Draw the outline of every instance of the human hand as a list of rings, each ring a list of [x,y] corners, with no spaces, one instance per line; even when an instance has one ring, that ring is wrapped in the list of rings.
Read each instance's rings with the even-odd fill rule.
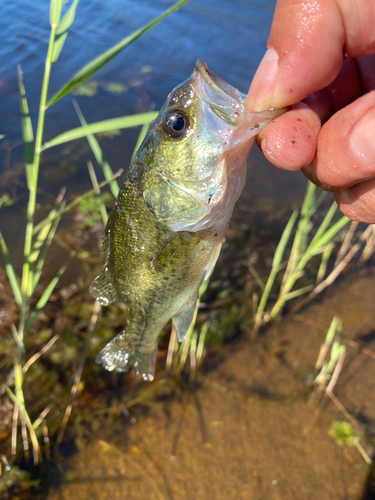
[[[375,0],[278,0],[268,43],[268,49],[258,69],[250,88],[246,103],[247,108],[254,112],[270,108],[280,108],[295,104],[289,111],[276,119],[258,135],[257,141],[268,160],[278,167],[287,170],[301,170],[308,178],[324,189],[332,191],[342,212],[354,220],[375,224]]]

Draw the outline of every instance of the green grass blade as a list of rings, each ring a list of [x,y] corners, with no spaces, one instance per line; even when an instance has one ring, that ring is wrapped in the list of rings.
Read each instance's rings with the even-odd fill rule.
[[[65,201],[60,204],[59,209],[52,212],[56,212],[56,217],[51,224],[47,225],[43,229],[38,235],[36,242],[39,248],[38,253],[39,259],[38,259],[34,275],[33,276],[33,286],[32,293],[34,292],[41,276],[43,269],[44,264],[50,247],[52,242],[63,212],[65,207]],[[39,250],[43,245],[43,248],[39,256]]]
[[[68,10],[63,17],[58,26],[56,30],[56,35],[60,35],[64,33],[64,32],[68,30],[74,21],[77,5],[78,7],[79,0],[74,0]]]
[[[13,324],[11,328],[14,340],[18,347],[20,351],[22,359],[23,358],[24,358],[26,353],[25,346],[15,326]]]
[[[6,392],[12,401],[19,406],[26,424],[27,428],[29,432],[33,447],[33,451],[34,465],[38,465],[39,449],[39,445],[35,431],[32,426],[31,421],[25,406],[22,389],[22,383],[18,382],[20,377],[17,375],[21,368],[19,364],[15,364],[14,370],[15,376],[15,382],[16,386],[17,396],[15,396],[9,387],[5,387]]]
[[[320,237],[320,238],[312,242],[311,243],[308,248],[305,255],[307,256],[311,253],[316,254],[317,251],[322,248],[331,241],[334,236],[350,222],[350,219],[345,216],[343,216],[324,233]]]
[[[84,199],[95,194],[95,189],[91,189],[82,195],[78,197],[68,205],[64,208],[63,214],[66,213],[80,203]],[[47,225],[57,217],[58,217],[58,213],[51,214],[51,212],[47,217],[36,225],[33,230],[33,235],[37,234]],[[114,174],[113,178],[117,178],[123,173],[123,169],[121,169]],[[98,186],[99,188],[103,187],[109,183],[107,180],[101,182]]]
[[[93,134],[88,133],[86,136],[92,151],[98,164],[101,166],[104,176],[106,180],[110,180],[109,185],[112,193],[115,198],[117,198],[119,190],[119,186],[117,180],[113,179],[113,172],[110,166],[103,156],[103,153],[97,140]],[[87,123],[76,101],[73,101],[74,108],[83,127],[87,127]]]
[[[179,350],[179,355],[180,359],[178,369],[178,371],[182,371],[185,365],[189,351],[195,323],[198,309],[199,301],[197,301],[197,306],[194,314],[193,321],[187,333],[185,338],[181,344]]]
[[[278,245],[275,252],[271,270],[261,297],[255,319],[255,323],[256,327],[260,324],[267,302],[275,280],[276,276],[280,269],[280,264],[288,241],[291,235],[296,219],[298,215],[298,211],[296,209],[292,214],[283,232]]]
[[[265,287],[265,284],[259,274],[253,266],[249,265],[248,264],[248,268],[251,274],[262,291],[264,291]]]
[[[325,199],[327,197],[328,193],[328,192],[321,190],[321,191],[318,197],[317,198],[315,204],[317,210],[319,207]]]
[[[40,310],[45,306],[51,295],[54,289],[58,283],[62,275],[65,271],[70,262],[75,254],[75,252],[71,252],[68,257],[67,261],[64,265],[60,267],[59,271],[46,288],[44,292],[38,302],[35,308],[35,312],[39,313]]]
[[[63,0],[51,0],[50,3],[50,23],[51,27],[55,27],[55,28],[59,25],[61,14],[63,4]]]
[[[68,31],[74,20],[77,6],[78,6],[79,0],[74,0],[67,12],[66,12],[56,30],[55,38],[52,56],[52,63],[56,62],[60,54],[68,34]]]
[[[312,212],[316,211],[315,210],[316,201],[315,194],[317,188],[316,187],[312,182],[308,181],[306,192],[302,206],[301,211],[301,217],[304,218],[310,218]]]
[[[144,113],[106,120],[89,124],[84,127],[79,127],[65,132],[57,136],[42,146],[42,151],[52,147],[58,145],[80,138],[85,137],[89,134],[102,133],[120,129],[135,127],[149,123],[155,119],[158,114],[157,112],[147,112],[149,113]]]
[[[326,247],[322,255],[322,259],[317,273],[316,280],[316,285],[320,283],[323,279],[326,274],[326,272],[329,260],[335,245],[333,242],[329,242]]]
[[[284,295],[284,301],[286,302],[302,295],[309,292],[313,289],[313,285],[308,285],[304,287],[296,290],[295,290]]]
[[[305,251],[307,242],[306,244],[308,234],[311,228],[311,225],[309,217],[301,217],[297,227],[292,246],[286,269],[283,276],[282,283],[280,291],[282,292],[287,282],[289,277],[295,270],[299,262],[301,254]]]
[[[316,369],[320,369],[323,365],[325,358],[326,355],[333,341],[336,331],[338,325],[340,321],[340,320],[336,315],[332,320],[329,328],[324,342],[321,347],[319,355],[316,363],[315,366]]]
[[[29,257],[29,262],[32,263],[39,262],[38,258],[40,254],[41,249],[48,240],[50,234],[50,230],[52,225],[52,221],[51,223],[45,225],[42,229],[38,234],[36,239],[33,243]],[[57,212],[54,208],[49,215],[53,216]],[[54,219],[54,221],[58,218]]]
[[[22,127],[22,135],[24,143],[25,151],[25,156],[27,164],[30,165],[33,163],[34,155],[34,135],[29,110],[23,79],[23,75],[22,70],[20,65],[17,66],[18,78],[18,82],[20,98],[21,119]],[[30,174],[30,168],[25,168],[28,175]],[[29,185],[29,179],[28,182]]]
[[[62,275],[65,271],[71,260],[75,254],[75,252],[71,252],[65,264],[61,266],[55,277],[51,281],[46,288],[43,293],[36,305],[34,311],[30,315],[26,324],[25,329],[25,336],[29,332],[33,325],[37,317],[40,312],[44,307],[49,299],[52,293],[59,281]]]
[[[317,231],[312,240],[310,245],[314,245],[314,244],[324,233],[328,227],[338,207],[336,202],[333,202],[330,208],[327,212],[324,218]]]
[[[4,256],[5,260],[5,266],[9,281],[17,304],[18,304],[20,307],[23,301],[23,297],[16,273],[13,265],[11,260],[9,252],[1,231],[0,232],[0,248]]]
[[[180,360],[179,362],[178,371],[182,371],[184,367],[191,345],[192,338],[198,313],[199,306],[201,299],[207,288],[210,280],[210,278],[213,272],[214,268],[213,267],[210,274],[202,283],[199,288],[199,295],[196,304],[196,306],[192,322],[186,334],[186,336],[181,345],[179,349],[179,356]]]
[[[150,123],[145,123],[142,127],[140,132],[135,146],[132,154],[132,158],[133,158],[145,138],[150,127]],[[153,105],[149,107],[149,112],[152,112],[154,109],[154,105]]]
[[[190,0],[180,0],[161,15],[120,42],[105,52],[85,66],[77,73],[73,77],[70,81],[57,92],[49,102],[47,106],[48,107],[54,104],[63,97],[69,93],[75,88],[86,81],[94,75],[114,58],[118,54],[124,49],[172,13],[177,10]]]
[[[197,364],[199,364],[202,358],[203,354],[205,339],[207,333],[209,328],[209,321],[206,321],[203,325],[200,332],[198,345],[197,348],[196,354]]]
[[[326,246],[332,239],[350,220],[345,216],[343,216],[317,240],[312,245],[312,242],[302,256],[295,271],[289,276],[283,290],[284,294],[289,293],[292,289],[296,281],[301,277],[301,273],[310,259],[317,254],[324,252]],[[281,294],[271,312],[271,317],[275,317],[278,313],[285,302],[285,296]]]
[[[148,123],[143,125],[138,137],[137,141],[132,154],[132,158],[135,155],[143,141],[146,136],[150,126],[150,123]]]
[[[299,225],[297,229],[298,249],[299,254],[304,253],[308,245],[308,236],[313,225],[311,219],[314,214],[317,210],[318,206],[316,195],[317,188],[312,182],[308,181],[307,187],[301,210],[301,219]]]
[[[107,211],[105,205],[100,197],[100,190],[96,175],[91,161],[88,161],[87,163],[90,177],[92,184],[96,194],[99,198],[100,202],[100,211],[102,219],[104,226],[106,226],[108,217],[107,215]]]
[[[296,219],[298,215],[298,210],[294,210],[283,232],[278,245],[275,252],[272,264],[272,268],[278,268],[279,266],[287,244],[291,235]]]

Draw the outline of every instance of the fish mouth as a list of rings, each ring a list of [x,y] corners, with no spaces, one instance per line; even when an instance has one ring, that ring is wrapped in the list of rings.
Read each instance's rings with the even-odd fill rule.
[[[244,111],[244,103],[246,95],[242,93],[219,77],[209,69],[207,65],[202,59],[198,59],[192,77],[192,83],[199,97],[221,118],[228,123],[234,125],[238,125],[242,122]]]
[[[210,108],[215,114],[228,123],[235,126],[245,124],[255,131],[259,127],[263,128],[269,121],[286,112],[290,108],[274,109],[268,109],[258,113],[254,113],[246,110],[244,104],[246,95],[223,80],[210,70],[207,65],[201,58],[197,60],[192,77],[192,84],[197,94]]]

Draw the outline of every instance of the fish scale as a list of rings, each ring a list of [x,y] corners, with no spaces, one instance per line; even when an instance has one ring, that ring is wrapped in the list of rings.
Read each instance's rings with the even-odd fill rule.
[[[246,174],[246,160],[256,133],[282,111],[268,111],[264,113],[250,113],[245,110],[244,101],[245,96],[212,73],[200,59],[191,77],[172,91],[135,156],[120,190],[115,207],[109,218],[103,239],[104,269],[91,285],[90,292],[103,305],[121,300],[128,307],[128,320],[125,330],[108,343],[98,355],[96,360],[108,370],[126,371],[131,367],[146,380],[154,379],[158,335],[171,318],[175,318],[179,340],[183,340],[193,320],[200,285],[215,265],[234,205],[242,190]]]
[[[145,203],[143,197],[133,195],[136,190],[131,183],[124,185],[119,194],[117,208],[113,210],[109,219],[107,229],[108,260],[104,271],[92,285],[90,291],[102,304],[123,299],[129,310],[129,318],[126,332],[130,335],[135,335],[138,346],[137,358],[143,357],[144,352],[147,358],[154,354],[155,339],[171,317],[179,314],[187,305],[195,304],[198,292],[197,283],[201,283],[207,265],[219,239],[219,233],[216,227],[194,232],[174,232],[165,225],[158,222]],[[113,366],[107,362],[113,356],[113,346],[102,352],[99,360],[108,369]],[[124,356],[122,361],[118,357],[116,367],[117,371],[126,371],[129,367],[129,360]],[[104,292],[102,278],[110,279],[110,295],[108,289]],[[104,301],[103,294],[110,297]]]

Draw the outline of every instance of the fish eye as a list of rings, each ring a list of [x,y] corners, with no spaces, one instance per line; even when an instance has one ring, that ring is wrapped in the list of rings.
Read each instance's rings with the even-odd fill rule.
[[[179,109],[171,109],[165,116],[163,121],[164,127],[169,136],[173,138],[179,138],[185,135],[188,130],[190,126],[190,121],[188,115],[183,111]]]

